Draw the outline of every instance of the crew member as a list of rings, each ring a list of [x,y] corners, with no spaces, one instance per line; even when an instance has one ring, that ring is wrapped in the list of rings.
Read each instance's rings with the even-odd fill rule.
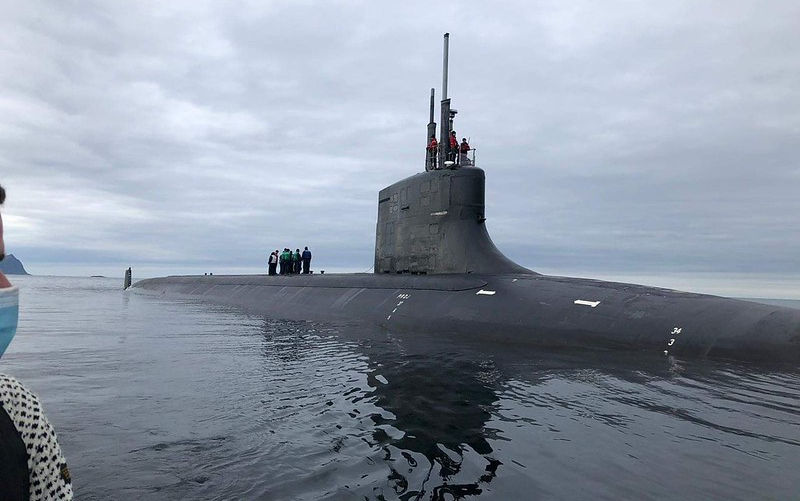
[[[466,139],[467,138],[463,138],[459,148],[460,155],[459,162],[460,165],[470,165],[468,154],[471,149]]]
[[[302,254],[302,258],[303,274],[308,274],[310,270],[310,263],[312,255],[307,246],[306,246]]]
[[[286,248],[284,248],[279,257],[280,269],[280,274],[284,276],[287,272],[287,257],[288,257]]]
[[[428,152],[429,156],[430,168],[431,170],[436,169],[437,164],[438,150],[438,144],[435,134],[431,136],[430,141],[427,147]]]
[[[14,378],[0,374],[0,456],[2,460],[0,467],[0,499],[38,499],[73,500],[73,494],[70,473],[53,428],[46,418],[38,398]],[[19,290],[8,281],[4,274],[0,271],[0,357],[16,333],[19,307]],[[0,256],[4,256],[3,228],[0,216]],[[0,185],[0,205],[5,201],[5,191]]]
[[[293,270],[295,274],[299,274],[301,270],[301,255],[298,247],[293,257],[293,266],[294,266]]]
[[[458,150],[458,143],[456,133],[456,131],[451,131],[451,134],[449,138],[449,143],[448,160],[453,161]]]
[[[278,260],[278,250],[276,250],[270,254],[268,261],[268,275],[272,276],[276,275],[276,271]]]
[[[290,274],[294,274],[295,272],[295,264],[294,254],[291,250],[287,248],[289,265],[288,266],[288,273]]]
[[[285,274],[292,274],[292,252],[288,249],[290,248],[285,248],[284,250],[285,266],[284,268]]]

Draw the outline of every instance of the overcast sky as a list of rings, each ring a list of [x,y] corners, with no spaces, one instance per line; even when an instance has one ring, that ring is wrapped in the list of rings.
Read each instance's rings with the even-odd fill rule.
[[[35,274],[119,275],[130,264],[136,278],[173,273],[262,272],[269,249],[310,246],[317,269],[366,271],[372,267],[378,189],[422,170],[430,87],[440,95],[442,32],[451,32],[450,85],[459,136],[469,136],[487,176],[487,226],[497,246],[519,263],[541,272],[613,278],[646,277],[671,286],[668,277],[683,277],[688,288],[727,293],[736,284],[777,284],[785,296],[800,296],[800,12],[798,1],[642,2],[381,2],[23,1],[3,0],[0,22],[0,181],[9,193],[3,212],[7,247]]]

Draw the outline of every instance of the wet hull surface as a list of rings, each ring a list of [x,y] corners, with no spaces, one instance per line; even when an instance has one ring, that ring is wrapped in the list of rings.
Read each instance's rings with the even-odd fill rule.
[[[800,359],[800,311],[778,306],[636,285],[530,274],[482,275],[446,275],[438,276],[353,274],[349,275],[168,277],[144,280],[134,285],[137,289],[167,294],[195,296],[216,304],[239,306],[248,311],[282,319],[315,320],[352,320],[376,325],[394,331],[433,332],[492,343],[523,344],[560,348],[634,350],[681,356],[723,357],[744,360],[782,360],[795,361]]]

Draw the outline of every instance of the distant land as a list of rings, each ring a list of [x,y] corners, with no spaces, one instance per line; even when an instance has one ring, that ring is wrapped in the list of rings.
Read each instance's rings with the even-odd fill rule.
[[[0,263],[0,272],[10,275],[30,275],[24,268],[23,263],[16,258],[13,254],[8,254]]]

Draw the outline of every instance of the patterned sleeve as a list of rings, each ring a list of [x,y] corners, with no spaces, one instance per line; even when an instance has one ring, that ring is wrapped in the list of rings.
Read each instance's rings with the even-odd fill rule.
[[[15,379],[4,375],[0,375],[0,399],[4,408],[14,424],[27,450],[31,500],[62,501],[73,499],[71,479],[67,464],[57,440],[55,431],[47,419],[37,397]]]

